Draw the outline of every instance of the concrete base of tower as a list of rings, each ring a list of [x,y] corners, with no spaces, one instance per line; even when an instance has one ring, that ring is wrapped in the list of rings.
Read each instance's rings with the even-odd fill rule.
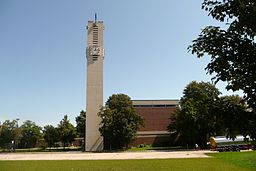
[[[99,136],[96,137],[88,136],[88,138],[86,138],[85,148],[85,152],[86,151],[90,152],[103,151],[104,144],[103,143],[103,137]]]

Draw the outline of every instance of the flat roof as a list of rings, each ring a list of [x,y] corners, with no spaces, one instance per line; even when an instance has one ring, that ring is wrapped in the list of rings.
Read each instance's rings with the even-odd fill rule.
[[[173,99],[171,100],[132,100],[134,106],[135,105],[177,105],[179,104],[179,100],[175,99],[175,100]]]

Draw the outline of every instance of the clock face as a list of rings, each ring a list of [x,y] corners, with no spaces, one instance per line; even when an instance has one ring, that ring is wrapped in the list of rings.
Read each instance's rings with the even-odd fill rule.
[[[90,55],[95,56],[99,56],[100,54],[100,47],[96,46],[92,46],[90,49]]]

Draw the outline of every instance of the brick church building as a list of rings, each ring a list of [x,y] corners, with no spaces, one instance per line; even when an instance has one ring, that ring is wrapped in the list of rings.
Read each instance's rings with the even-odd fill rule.
[[[170,141],[170,134],[167,129],[168,126],[171,122],[170,117],[176,109],[177,105],[179,104],[179,100],[133,100],[133,105],[137,113],[144,118],[145,126],[146,127],[141,127],[137,133],[137,137],[133,143],[132,142],[132,146],[136,146],[140,144],[144,144],[156,146],[168,145]]]

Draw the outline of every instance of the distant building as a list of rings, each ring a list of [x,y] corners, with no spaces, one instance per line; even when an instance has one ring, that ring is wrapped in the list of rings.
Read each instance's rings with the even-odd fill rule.
[[[131,145],[136,146],[140,144],[146,144],[155,146],[159,146],[168,145],[170,142],[170,134],[167,129],[168,126],[171,122],[170,118],[176,109],[177,105],[179,104],[179,100],[133,100],[133,105],[137,113],[145,119],[145,127],[141,127],[139,131],[137,133],[137,137],[133,143]]]

